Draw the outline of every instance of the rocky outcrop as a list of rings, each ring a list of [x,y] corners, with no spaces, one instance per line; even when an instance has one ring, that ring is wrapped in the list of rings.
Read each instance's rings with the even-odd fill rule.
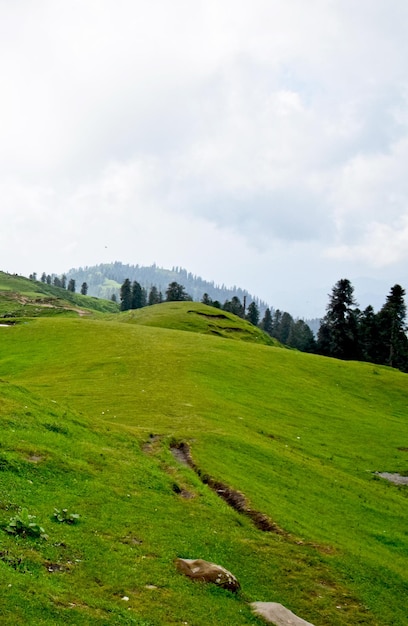
[[[314,626],[310,623],[300,618],[282,605],[274,602],[253,602],[251,605],[252,610],[258,615],[262,617],[267,621],[277,626]]]
[[[240,584],[233,574],[221,566],[201,559],[186,559],[178,558],[176,561],[176,566],[179,571],[185,575],[193,579],[208,583],[211,583],[235,593],[240,589]]]

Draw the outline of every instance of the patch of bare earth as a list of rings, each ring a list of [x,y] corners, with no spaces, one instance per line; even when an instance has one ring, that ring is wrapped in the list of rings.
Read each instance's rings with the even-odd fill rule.
[[[182,442],[171,446],[171,451],[176,460],[192,468],[200,478],[203,483],[207,485],[232,508],[238,512],[249,517],[258,529],[265,532],[273,532],[282,535],[288,535],[288,533],[282,529],[265,514],[250,507],[247,499],[244,494],[202,472],[196,465],[192,458],[190,448],[185,442]]]

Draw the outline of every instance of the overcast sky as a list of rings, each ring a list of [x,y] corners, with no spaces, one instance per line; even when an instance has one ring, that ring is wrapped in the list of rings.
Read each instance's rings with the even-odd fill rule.
[[[247,289],[273,306],[305,317],[322,316],[331,288],[340,277],[352,280],[359,305],[380,307],[395,282],[408,289],[408,0],[75,0],[0,0],[0,269],[13,273],[63,273],[71,268],[116,260],[139,265],[180,266],[208,280]]]

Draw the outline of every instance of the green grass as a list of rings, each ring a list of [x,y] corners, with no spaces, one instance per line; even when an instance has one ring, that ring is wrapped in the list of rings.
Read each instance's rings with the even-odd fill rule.
[[[97,312],[106,313],[113,313],[118,312],[119,308],[117,304],[111,301],[81,295],[73,292],[19,276],[0,272],[0,319],[16,321],[29,317],[42,317],[90,315]]]
[[[165,302],[160,304],[129,311],[121,316],[121,321],[147,326],[194,332],[231,339],[235,339],[269,345],[278,345],[278,342],[262,331],[248,322],[228,312],[196,302]]]
[[[230,333],[235,338],[242,334],[245,341],[231,341],[223,336],[222,323],[241,325],[242,320],[205,317],[209,310],[196,303],[170,303],[115,316],[38,318],[0,331],[0,417],[2,428],[0,451],[0,522],[4,527],[22,506],[35,516],[49,537],[47,541],[16,537],[0,531],[0,622],[7,624],[195,624],[262,624],[249,612],[248,601],[278,601],[317,626],[361,624],[385,626],[406,624],[408,538],[406,528],[407,487],[399,487],[377,477],[375,471],[407,472],[408,466],[408,376],[390,368],[333,360],[262,344],[246,329]],[[252,507],[270,516],[287,534],[263,533],[216,496],[191,469],[174,460],[169,448],[175,440],[189,443],[196,466],[209,475],[245,493]],[[176,572],[173,560],[179,556],[212,560],[232,570],[243,587],[239,596],[188,581]],[[53,517],[54,507],[80,514],[78,525],[58,524]],[[188,490],[194,497],[184,500],[179,491]],[[213,323],[222,325],[215,335],[210,327]]]

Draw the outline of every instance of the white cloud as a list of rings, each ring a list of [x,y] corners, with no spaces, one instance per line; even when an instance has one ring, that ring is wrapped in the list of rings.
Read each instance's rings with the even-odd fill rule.
[[[404,168],[408,154],[407,3],[403,0],[332,0],[231,1],[201,0],[73,0],[68,3],[57,0],[24,1],[0,4],[0,71],[2,75],[2,97],[0,101],[0,163],[2,267],[30,273],[37,262],[51,272],[104,260],[179,265],[217,281],[259,285],[269,283],[268,294],[289,285],[333,282],[347,272],[404,274],[408,190]],[[203,252],[211,241],[213,255]]]

